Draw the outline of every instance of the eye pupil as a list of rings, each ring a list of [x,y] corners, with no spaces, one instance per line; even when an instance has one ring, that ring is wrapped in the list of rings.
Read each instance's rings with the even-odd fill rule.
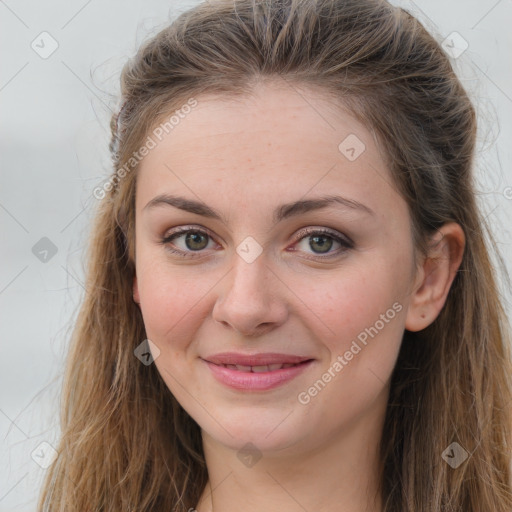
[[[313,244],[318,244],[320,247],[320,253],[327,252],[332,248],[333,241],[331,237],[325,236],[321,236],[317,235],[311,237],[312,242],[309,243],[310,247],[314,250]],[[325,241],[323,242],[319,242],[319,240],[323,240]],[[328,240],[326,244],[325,240]]]
[[[207,235],[197,232],[190,232],[186,234],[185,241],[186,244],[188,249],[193,250],[200,250],[205,248],[207,244]],[[199,241],[199,247],[195,246],[196,242],[197,242],[201,239],[202,237],[205,242],[206,240],[206,244],[201,244]],[[192,246],[188,243],[192,240]]]

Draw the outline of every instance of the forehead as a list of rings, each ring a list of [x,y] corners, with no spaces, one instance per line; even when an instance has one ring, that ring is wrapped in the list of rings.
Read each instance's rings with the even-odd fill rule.
[[[330,193],[333,189],[350,194],[357,200],[372,196],[374,201],[387,194],[390,201],[397,200],[391,177],[372,133],[343,107],[330,101],[323,92],[305,88],[282,81],[278,84],[263,84],[256,87],[251,95],[234,97],[214,95],[202,95],[195,98],[198,103],[171,128],[150,134],[156,144],[142,160],[139,171],[137,193],[147,201],[154,195],[167,192],[177,187],[200,196],[210,197],[220,184],[238,186],[240,190],[252,191],[244,199],[263,193],[270,200],[295,200],[309,192]]]
[[[355,119],[341,103],[335,105],[322,90],[310,89],[301,86],[289,84],[284,81],[267,84],[260,84],[254,88],[251,94],[242,96],[216,95],[202,95],[196,99],[197,103],[187,115],[181,115],[178,123],[170,130],[160,129],[159,139],[163,139],[164,145],[170,150],[173,146],[181,152],[196,152],[205,144],[230,143],[233,149],[243,150],[256,156],[269,157],[266,147],[273,145],[279,147],[293,144],[295,150],[303,154],[313,154],[316,147],[327,157],[340,157],[339,144],[349,135],[357,136],[371,152],[376,149],[373,137],[361,123]],[[305,140],[316,143],[296,146],[297,140]],[[293,152],[288,158],[293,159]],[[324,143],[318,147],[319,141]]]

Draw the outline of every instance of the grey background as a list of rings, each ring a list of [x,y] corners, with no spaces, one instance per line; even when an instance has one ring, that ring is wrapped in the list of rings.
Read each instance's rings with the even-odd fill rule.
[[[48,447],[42,443],[57,444],[60,380],[68,336],[83,293],[83,254],[93,203],[92,190],[109,175],[109,109],[116,107],[119,72],[126,59],[134,53],[140,42],[197,1],[123,1],[74,0],[66,2],[0,0],[0,37],[1,59],[0,90],[1,122],[0,227],[1,231],[0,302],[0,377],[0,511],[35,511],[35,500],[45,470],[35,461]],[[393,2],[413,12],[441,42],[456,30],[469,45],[464,53],[451,61],[474,102],[480,118],[477,164],[481,205],[491,224],[510,272],[512,265],[510,221],[512,214],[511,135],[512,105],[511,32],[512,0],[481,0]],[[47,31],[59,46],[54,53],[44,59],[31,47],[32,43],[42,52],[51,49],[51,40],[40,33]],[[37,250],[46,247],[42,237],[49,238],[58,252],[45,255]],[[512,311],[506,282],[502,280],[508,311]]]

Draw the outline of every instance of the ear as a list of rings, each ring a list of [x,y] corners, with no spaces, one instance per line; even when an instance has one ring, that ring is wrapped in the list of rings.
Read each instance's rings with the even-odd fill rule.
[[[429,253],[423,260],[417,274],[417,278],[412,291],[411,299],[406,318],[405,328],[410,331],[419,331],[425,328],[435,320],[444,306],[451,286],[462,260],[465,244],[465,235],[459,224],[453,223],[446,223],[433,236]]]
[[[140,300],[138,288],[137,279],[136,275],[134,275],[133,282],[133,301],[140,305]]]

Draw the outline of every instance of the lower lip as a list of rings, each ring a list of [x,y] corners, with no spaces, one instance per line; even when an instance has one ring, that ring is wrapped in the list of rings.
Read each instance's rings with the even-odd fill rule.
[[[218,381],[234,389],[249,391],[261,391],[275,388],[291,380],[307,369],[311,365],[313,361],[311,360],[291,367],[265,372],[247,372],[235,370],[206,361],[214,376]]]

